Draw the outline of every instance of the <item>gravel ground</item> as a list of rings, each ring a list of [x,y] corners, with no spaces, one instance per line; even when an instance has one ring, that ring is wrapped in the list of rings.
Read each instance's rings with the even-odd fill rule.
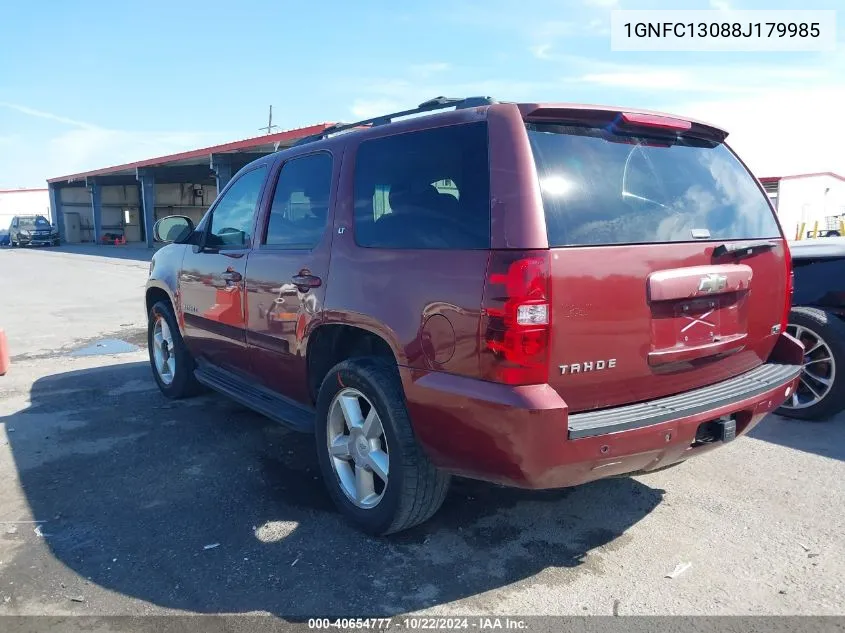
[[[329,612],[347,616],[420,612],[443,614],[714,614],[843,614],[845,602],[845,418],[814,425],[770,417],[748,437],[677,467],[642,477],[614,479],[560,491],[528,492],[463,480],[456,481],[443,509],[427,524],[388,539],[370,539],[347,527],[334,510],[320,482],[311,437],[292,433],[216,394],[176,403],[163,399],[152,381],[144,345],[142,295],[147,266],[143,252],[68,248],[57,251],[0,251],[0,293],[4,298],[0,322],[10,339],[14,364],[0,383],[0,600],[0,614],[129,615],[176,613],[267,613],[293,617]],[[75,357],[71,351],[117,337],[139,348],[125,353]],[[680,563],[689,565],[678,577],[666,578]]]

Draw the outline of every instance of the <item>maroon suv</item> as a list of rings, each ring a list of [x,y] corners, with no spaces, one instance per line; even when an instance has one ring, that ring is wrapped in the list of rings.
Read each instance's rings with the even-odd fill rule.
[[[582,105],[499,103],[489,98],[438,99],[411,110],[332,129],[249,164],[229,182],[198,226],[178,215],[157,223],[156,238],[172,243],[155,253],[146,290],[150,356],[156,381],[167,396],[180,398],[208,386],[296,430],[315,433],[317,454],[327,488],[341,511],[360,528],[378,535],[402,530],[428,519],[441,506],[452,474],[530,488],[564,487],[612,475],[657,469],[703,453],[746,432],[790,396],[801,369],[803,346],[784,332],[790,304],[791,266],[788,249],[772,208],[757,181],[724,142],[727,133],[704,123],[652,113]]]

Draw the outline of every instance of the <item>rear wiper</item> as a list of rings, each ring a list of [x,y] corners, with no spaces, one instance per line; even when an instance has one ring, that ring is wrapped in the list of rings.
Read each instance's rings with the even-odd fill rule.
[[[722,244],[716,247],[713,252],[713,257],[720,257],[723,255],[730,255],[737,259],[751,256],[757,253],[775,248],[778,244],[776,242],[767,241],[763,242],[751,242],[729,243]]]

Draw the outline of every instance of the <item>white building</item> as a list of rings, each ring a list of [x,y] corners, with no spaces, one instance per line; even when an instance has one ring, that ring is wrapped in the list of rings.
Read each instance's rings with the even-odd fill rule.
[[[787,237],[793,239],[797,237],[802,224],[804,225],[802,238],[810,237],[815,229],[821,236],[832,230],[842,232],[841,223],[845,218],[845,177],[829,172],[788,176],[759,178],[777,211],[779,219]]]
[[[0,189],[0,230],[8,229],[13,217],[17,215],[42,215],[50,221],[50,204],[47,188],[42,189]]]

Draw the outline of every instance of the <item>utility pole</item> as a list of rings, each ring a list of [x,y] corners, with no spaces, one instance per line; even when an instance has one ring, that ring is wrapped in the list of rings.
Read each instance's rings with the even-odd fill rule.
[[[273,115],[273,108],[270,104],[269,111],[268,125],[258,129],[261,130],[266,130],[266,134],[270,134],[274,128],[278,128],[278,126],[272,123]]]

